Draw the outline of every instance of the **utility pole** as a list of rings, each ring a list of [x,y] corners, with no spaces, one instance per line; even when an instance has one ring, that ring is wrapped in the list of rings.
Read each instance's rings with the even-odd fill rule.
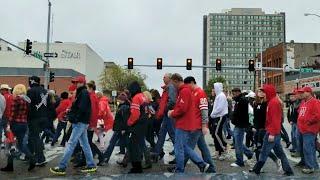
[[[50,0],[48,0],[48,18],[47,35],[47,40],[46,49],[46,53],[49,53],[50,33],[50,28],[51,12],[51,4]],[[49,68],[50,66],[49,61],[49,57],[46,57],[46,61],[44,65],[44,87],[47,89],[49,89],[48,79],[49,77]]]
[[[261,85],[262,88],[263,84],[263,53],[262,55],[263,51],[263,39],[260,39],[260,54],[261,58],[260,56],[261,62],[261,75],[260,73],[261,79],[260,78],[261,83],[260,81]]]

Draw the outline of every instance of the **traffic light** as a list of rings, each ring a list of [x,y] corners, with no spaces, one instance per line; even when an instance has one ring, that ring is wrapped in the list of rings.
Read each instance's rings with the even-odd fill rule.
[[[49,78],[50,82],[54,82],[55,74],[55,73],[50,71],[50,75]]]
[[[188,70],[192,70],[192,59],[187,59],[186,62],[186,69]]]
[[[217,71],[221,71],[222,62],[221,59],[216,59],[216,69]]]
[[[255,71],[255,65],[254,60],[249,60],[249,68],[248,68],[250,72]]]
[[[133,69],[133,58],[129,57],[131,58],[128,58],[128,69]]]
[[[32,50],[32,43],[28,38],[26,41],[26,53],[27,55],[31,54]]]
[[[157,69],[162,69],[162,58],[157,58]]]

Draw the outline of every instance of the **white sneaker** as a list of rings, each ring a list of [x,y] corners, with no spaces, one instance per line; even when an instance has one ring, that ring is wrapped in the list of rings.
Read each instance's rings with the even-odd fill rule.
[[[240,167],[237,163],[233,163],[229,166],[234,167]]]
[[[278,171],[279,172],[283,172],[281,160],[279,158],[276,163]]]
[[[226,158],[226,154],[223,154],[218,157],[218,158],[220,161],[224,161],[227,157]]]

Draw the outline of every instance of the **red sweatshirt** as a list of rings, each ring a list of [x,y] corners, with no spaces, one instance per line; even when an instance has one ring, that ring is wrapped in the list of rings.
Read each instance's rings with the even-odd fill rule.
[[[132,99],[132,101],[130,107],[130,116],[127,122],[127,125],[130,126],[134,125],[139,119],[140,115],[140,107],[143,103],[147,102],[147,100],[145,96],[144,97],[143,93],[139,93],[135,95]]]
[[[168,92],[166,88],[166,86],[162,86],[163,91],[160,102],[159,107],[159,109],[156,114],[156,118],[159,120],[164,116],[165,110],[167,106],[167,104],[169,97]]]
[[[279,135],[281,130],[282,116],[282,107],[281,103],[276,95],[276,90],[274,86],[272,85],[265,85],[264,84],[263,89],[266,94],[267,102],[268,102],[266,118],[266,131],[271,135],[276,136],[274,135]]]
[[[183,85],[179,88],[178,97],[172,113],[171,115],[174,120],[175,118],[176,124],[175,122],[175,127],[183,130],[190,131],[199,129],[198,127],[199,123],[195,117],[195,107],[193,101],[192,91],[190,87],[187,85]]]
[[[96,128],[97,126],[98,117],[99,105],[99,101],[95,93],[96,92],[90,92],[89,95],[90,95],[91,107],[91,114],[90,119],[89,128]]]
[[[98,119],[103,119],[104,121],[104,126],[106,131],[112,129],[113,125],[114,119],[113,115],[109,106],[108,98],[106,96],[102,96],[99,100],[99,108]]]
[[[11,109],[13,102],[13,95],[8,92],[4,92],[6,93],[3,93],[3,95],[5,99],[6,103],[6,107],[4,112],[3,117],[7,119],[7,121],[10,117],[12,113],[11,110]]]
[[[312,97],[311,99],[302,102],[299,109],[298,121],[298,125],[299,131],[303,134],[309,133],[316,134],[319,132],[320,124],[320,102],[316,99]]]
[[[71,107],[72,103],[71,99],[65,99],[61,101],[59,105],[56,109],[56,111],[57,117],[59,121],[63,121],[66,114],[67,109]]]

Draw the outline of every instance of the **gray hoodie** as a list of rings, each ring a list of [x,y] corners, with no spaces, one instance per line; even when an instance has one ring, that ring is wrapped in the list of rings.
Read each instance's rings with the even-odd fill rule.
[[[223,84],[221,83],[214,83],[214,88],[216,96],[215,98],[212,112],[210,116],[212,117],[210,118],[215,118],[222,117],[227,114],[228,114],[228,104],[227,99],[224,93],[223,92]]]
[[[0,96],[0,118],[1,120],[6,107],[6,102],[4,97],[1,93]]]

